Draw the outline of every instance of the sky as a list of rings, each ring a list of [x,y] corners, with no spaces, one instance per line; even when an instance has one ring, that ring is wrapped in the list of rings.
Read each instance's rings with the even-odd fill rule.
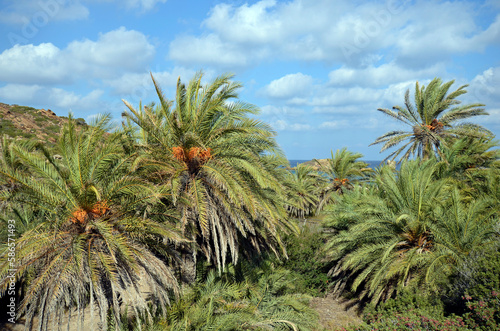
[[[202,1],[184,0],[0,0],[0,102],[53,110],[57,115],[66,116],[70,113],[88,120],[97,113],[109,113],[118,121],[126,108],[122,98],[138,108],[139,103],[158,102],[149,73],[157,80],[168,98],[173,99],[177,79],[187,82],[201,69],[207,82],[224,73],[234,73],[233,79],[242,83],[239,98],[260,107],[259,119],[270,124],[277,133],[277,140],[289,159],[328,158],[331,152],[344,147],[364,155],[363,160],[383,160],[392,150],[380,153],[380,145],[368,146],[387,131],[409,129],[376,110],[404,104],[404,93],[409,89],[413,96],[416,81],[426,86],[435,76],[445,81],[455,80],[452,90],[468,83],[467,94],[458,97],[464,103],[482,103],[490,115],[475,117],[473,122],[482,125],[500,137],[500,0],[468,1],[425,1],[391,0],[384,1],[322,0]]]

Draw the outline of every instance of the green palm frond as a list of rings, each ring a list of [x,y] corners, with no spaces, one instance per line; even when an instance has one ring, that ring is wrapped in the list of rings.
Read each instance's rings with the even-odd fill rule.
[[[489,131],[476,124],[468,129],[461,121],[480,115],[489,115],[480,103],[461,105],[457,97],[465,94],[467,85],[460,86],[457,90],[448,93],[454,81],[443,83],[441,79],[435,78],[427,86],[421,86],[416,81],[414,96],[414,104],[411,103],[409,89],[405,94],[405,107],[394,106],[392,110],[381,108],[377,110],[411,127],[411,131],[396,130],[385,134],[376,139],[371,145],[382,144],[381,152],[398,145],[404,141],[408,141],[405,145],[388,156],[384,161],[388,159],[394,159],[403,153],[401,160],[414,156],[427,159],[434,154],[439,156],[441,147],[445,139],[451,137],[455,138],[467,136],[483,136],[488,135]]]
[[[175,101],[170,101],[165,98],[157,82],[153,80],[160,102],[159,106],[134,108],[126,102],[129,111],[123,114],[145,132],[139,144],[143,149],[143,169],[151,169],[148,179],[157,185],[166,185],[171,187],[174,205],[181,212],[182,226],[186,236],[196,240],[199,250],[222,271],[228,254],[234,264],[237,260],[241,240],[258,250],[264,246],[277,244],[273,249],[281,246],[278,233],[279,229],[286,231],[294,227],[286,226],[286,212],[284,206],[284,185],[278,179],[280,170],[278,165],[271,166],[272,155],[279,156],[283,155],[274,138],[275,134],[268,125],[248,116],[259,113],[257,107],[237,99],[241,84],[233,81],[233,74],[222,75],[207,83],[203,83],[203,73],[198,72],[187,85],[178,80]],[[274,240],[261,240],[269,235],[274,236]]]
[[[35,153],[24,146],[13,143],[8,149],[23,171],[13,167],[2,169],[2,178],[8,178],[17,184],[19,188],[9,197],[13,203],[32,205],[40,219],[24,231],[16,241],[17,257],[16,279],[24,282],[26,288],[18,313],[26,317],[26,327],[30,329],[34,317],[38,316],[39,322],[34,327],[39,330],[46,330],[67,311],[77,311],[80,316],[85,309],[90,309],[90,316],[97,314],[95,325],[105,329],[108,321],[108,314],[111,309],[115,327],[119,328],[122,301],[132,307],[138,316],[143,313],[149,316],[148,300],[141,286],[147,285],[155,303],[164,309],[173,293],[179,292],[177,281],[168,264],[175,256],[168,247],[170,243],[185,241],[169,223],[173,217],[165,210],[159,213],[153,210],[159,206],[162,191],[134,174],[131,168],[135,161],[135,155],[125,155],[121,132],[107,133],[109,126],[109,116],[98,116],[89,127],[76,129],[71,118],[68,125],[63,128],[61,138],[58,144],[58,153],[62,155],[62,160],[54,159],[45,149]],[[5,276],[10,270],[7,245],[2,245],[0,255],[0,291],[3,295],[9,285]],[[147,217],[149,211],[153,211],[155,217]]]

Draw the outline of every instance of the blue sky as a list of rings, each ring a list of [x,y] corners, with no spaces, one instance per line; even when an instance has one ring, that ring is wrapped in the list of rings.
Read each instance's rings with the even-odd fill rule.
[[[277,139],[289,159],[329,158],[330,151],[345,147],[363,154],[365,160],[382,160],[388,153],[379,154],[380,146],[367,146],[386,131],[404,128],[376,110],[403,104],[404,93],[409,88],[413,91],[416,81],[425,85],[435,77],[455,81],[453,89],[468,83],[468,93],[459,98],[465,103],[484,103],[490,115],[474,119],[500,137],[500,1],[399,1],[305,0],[273,1],[89,0],[0,0],[0,102],[50,109],[63,116],[72,111],[76,117],[88,118],[94,114],[108,112],[117,120],[124,109],[122,98],[132,103],[157,101],[149,74],[153,73],[168,97],[173,98],[177,78],[187,81],[199,70],[204,70],[206,81],[226,72],[232,72],[244,86],[239,98],[262,108],[259,118],[271,124],[278,134]]]

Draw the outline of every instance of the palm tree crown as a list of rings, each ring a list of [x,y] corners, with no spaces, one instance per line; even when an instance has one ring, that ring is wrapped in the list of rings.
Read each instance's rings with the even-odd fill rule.
[[[408,159],[412,154],[426,159],[433,153],[439,154],[439,147],[446,137],[479,136],[489,131],[478,125],[469,123],[456,124],[457,122],[475,116],[488,114],[483,110],[484,105],[479,103],[462,105],[456,98],[468,91],[464,90],[468,85],[461,86],[456,90],[447,94],[454,80],[444,83],[438,77],[431,81],[427,87],[416,84],[415,91],[415,104],[411,104],[409,88],[405,93],[405,107],[393,106],[393,110],[380,108],[379,111],[411,127],[411,131],[391,131],[377,138],[371,145],[384,143],[380,152],[398,145],[403,141],[407,141],[404,145],[389,155],[386,159],[395,158],[404,151],[402,159]]]
[[[360,153],[354,153],[347,150],[347,148],[343,148],[340,150],[336,150],[335,156],[331,150],[331,157],[326,163],[322,163],[316,160],[320,169],[318,170],[322,172],[327,183],[322,190],[318,206],[318,210],[321,210],[326,203],[330,201],[331,193],[334,192],[341,194],[346,190],[352,189],[355,182],[364,179],[372,170],[367,163],[358,160],[364,156]]]
[[[141,279],[147,282],[155,304],[164,308],[169,301],[169,290],[177,291],[177,282],[171,270],[160,257],[160,251],[169,252],[164,243],[181,238],[168,227],[160,213],[152,208],[162,193],[132,173],[131,168],[135,155],[125,155],[121,149],[120,134],[109,134],[105,132],[109,118],[103,116],[88,128],[76,130],[72,119],[64,130],[58,145],[63,160],[54,159],[45,149],[40,153],[31,153],[22,146],[13,145],[11,151],[17,162],[24,164],[23,173],[9,167],[1,170],[0,175],[19,184],[20,188],[12,195],[11,200],[23,203],[25,208],[32,206],[42,218],[37,225],[22,234],[16,243],[16,279],[24,282],[27,287],[17,313],[26,315],[26,328],[30,329],[34,315],[39,315],[38,330],[50,329],[68,309],[70,314],[75,310],[83,322],[83,310],[89,303],[91,323],[98,321],[100,329],[106,329],[110,311],[115,325],[120,326],[121,302],[131,305],[137,313],[145,313],[150,316],[148,304],[139,287]],[[7,248],[3,246],[0,255],[0,295],[8,288],[9,261]],[[100,319],[93,318],[97,309]],[[149,212],[155,215],[152,219]]]
[[[159,107],[144,107],[137,110],[125,102],[130,111],[124,115],[137,124],[141,132],[141,143],[155,169],[152,173],[160,184],[168,186],[172,193],[174,202],[182,215],[182,226],[187,236],[197,243],[198,249],[221,270],[226,263],[226,257],[231,256],[233,264],[237,262],[240,244],[257,249],[265,246],[274,249],[281,244],[279,230],[290,226],[286,221],[282,188],[277,172],[285,171],[278,166],[286,162],[274,138],[275,134],[267,124],[248,117],[258,112],[258,108],[253,105],[237,100],[237,90],[242,86],[238,83],[231,81],[232,75],[219,76],[209,84],[202,84],[203,75],[199,73],[186,85],[178,81],[175,102],[166,100],[153,77],[160,103]]]

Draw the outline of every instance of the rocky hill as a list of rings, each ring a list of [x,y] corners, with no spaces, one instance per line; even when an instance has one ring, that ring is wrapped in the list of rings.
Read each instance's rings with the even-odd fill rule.
[[[31,139],[37,139],[50,144],[55,143],[61,128],[68,120],[68,118],[57,116],[54,112],[49,109],[37,109],[30,107],[0,103],[0,137],[5,135],[12,139],[20,139],[24,138]],[[86,125],[84,119],[76,119],[76,123],[80,125]]]

